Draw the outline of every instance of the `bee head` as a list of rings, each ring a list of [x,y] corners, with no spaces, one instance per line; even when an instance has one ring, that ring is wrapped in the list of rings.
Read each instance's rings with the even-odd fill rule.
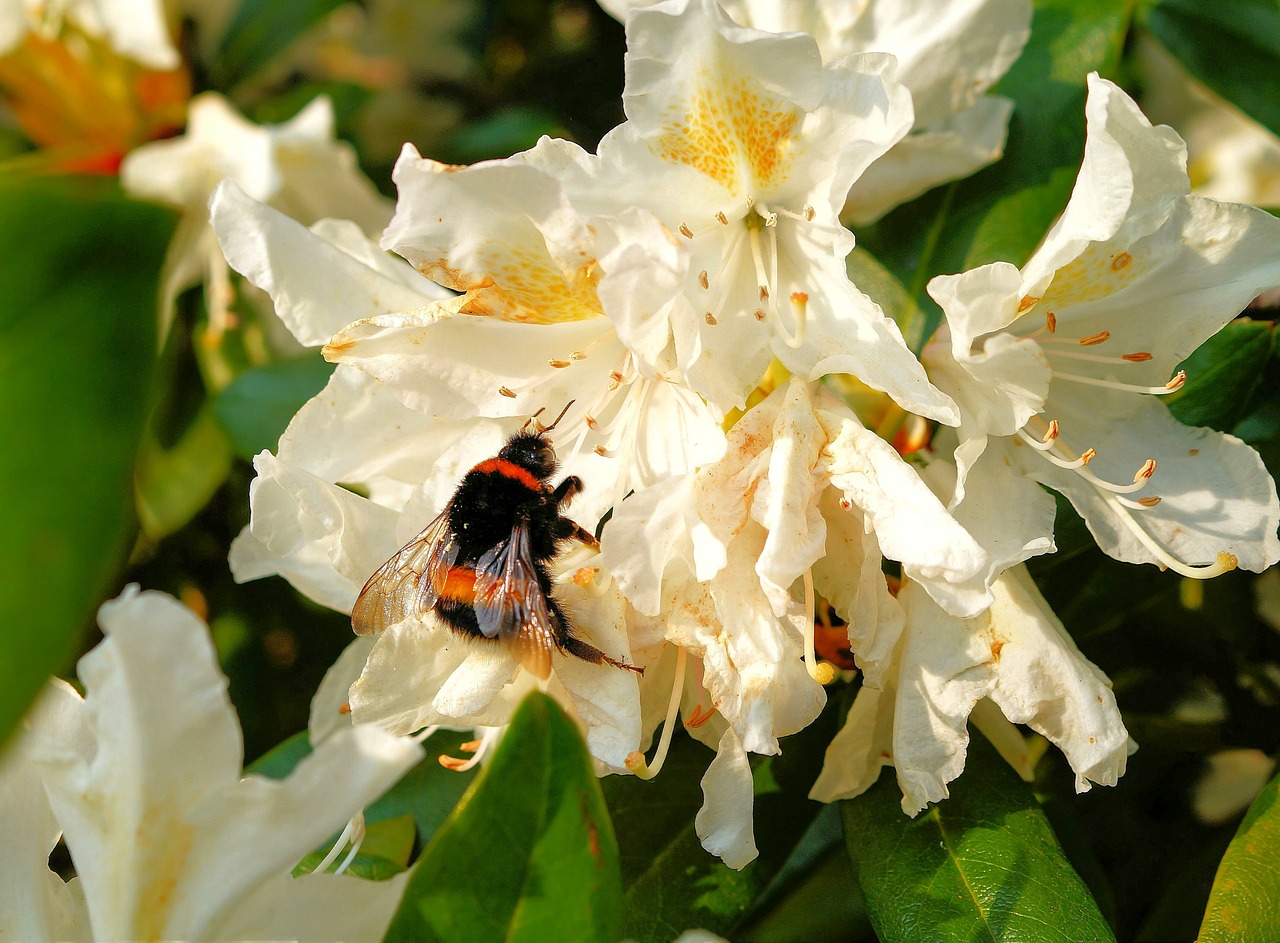
[[[556,453],[549,439],[542,433],[527,433],[523,432],[512,436],[500,451],[498,457],[511,462],[527,470],[537,478],[543,480],[549,479],[555,472],[557,465]]]

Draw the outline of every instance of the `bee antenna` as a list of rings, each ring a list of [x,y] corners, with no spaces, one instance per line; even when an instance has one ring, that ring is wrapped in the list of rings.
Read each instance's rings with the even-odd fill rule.
[[[561,412],[551,424],[541,429],[541,433],[545,433],[554,429],[567,413],[569,409],[576,400],[571,400],[566,405]]]

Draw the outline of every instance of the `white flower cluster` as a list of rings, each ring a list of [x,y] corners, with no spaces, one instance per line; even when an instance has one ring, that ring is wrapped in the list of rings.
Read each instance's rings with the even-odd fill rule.
[[[338,365],[327,388],[297,414],[277,448],[256,458],[251,523],[231,549],[238,580],[280,574],[317,602],[348,613],[369,576],[438,515],[467,471],[490,457],[536,412],[568,410],[553,432],[561,472],[585,483],[566,512],[601,545],[557,561],[553,593],[584,639],[612,659],[645,668],[644,676],[557,652],[543,682],[505,648],[466,640],[430,613],[395,624],[378,637],[348,691],[354,722],[405,734],[432,725],[501,727],[526,691],[541,684],[579,720],[602,772],[656,774],[676,721],[715,750],[696,827],[706,847],[737,868],[753,859],[750,753],[771,754],[822,711],[833,667],[816,659],[815,621],[840,616],[862,685],[812,794],[823,801],[860,794],[891,764],[911,815],[943,797],[963,767],[970,719],[1025,773],[1024,723],[1062,749],[1082,790],[1122,775],[1131,746],[1106,677],[1080,653],[1019,564],[1053,549],[1054,489],[1072,501],[1107,554],[1203,578],[1236,566],[1260,571],[1279,559],[1277,490],[1253,450],[1227,435],[1178,425],[1159,398],[1185,382],[1176,365],[1280,276],[1280,221],[1254,209],[1190,195],[1181,140],[1149,122],[1115,85],[1090,78],[1087,152],[1069,208],[1027,265],[991,264],[929,285],[948,320],[919,361],[883,310],[845,274],[853,237],[840,220],[862,220],[998,157],[1011,104],[985,94],[1025,44],[1031,10],[1025,1],[787,4],[669,0],[627,6],[626,119],[591,152],[551,138],[514,157],[465,167],[441,165],[407,145],[394,171],[400,199],[378,246],[353,225],[323,219],[309,229],[226,182],[213,197],[211,220],[229,264],[267,292],[293,335]],[[941,425],[931,452],[909,463],[822,378],[851,375],[910,414]]]

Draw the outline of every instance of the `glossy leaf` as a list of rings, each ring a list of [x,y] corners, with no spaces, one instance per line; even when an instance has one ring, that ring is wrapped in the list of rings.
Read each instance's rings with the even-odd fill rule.
[[[133,539],[132,482],[134,456],[141,437],[155,361],[158,275],[175,219],[168,211],[124,199],[111,181],[29,180],[0,183],[0,388],[3,446],[0,456],[0,490],[8,497],[0,525],[0,741],[4,738],[49,674],[67,668],[83,632],[122,564]]]
[[[1022,265],[1067,203],[1083,153],[1085,80],[1090,70],[1109,71],[1114,67],[1128,22],[1130,3],[1113,0],[1036,0],[1029,44],[994,91],[1016,101],[1003,159],[970,178],[937,189],[888,215],[876,225],[855,230],[860,244],[878,258],[904,285],[909,301],[906,310],[894,311],[889,303],[875,297],[902,326],[908,343],[917,348],[933,334],[942,314],[925,290],[929,279],[938,274],[956,273],[1000,259]]]
[[[231,447],[226,435],[207,403],[171,448],[163,448],[153,435],[146,435],[139,456],[135,479],[137,512],[144,535],[154,542],[182,528],[203,508],[227,477],[231,468]]]
[[[1210,4],[1197,0],[1161,0],[1150,11],[1145,25],[1193,76],[1276,134],[1280,134],[1280,104],[1272,84],[1259,79],[1280,72],[1280,6],[1271,0],[1217,0]]]
[[[216,52],[210,60],[216,86],[227,88],[253,76],[341,4],[343,0],[241,0]]]
[[[243,458],[250,459],[264,449],[275,450],[280,437],[295,414],[308,400],[322,390],[333,372],[334,366],[313,353],[244,371],[222,393],[216,401],[215,412],[230,436],[236,453]]]
[[[474,943],[558,940],[564,943],[614,943],[621,938],[621,893],[617,844],[592,763],[578,729],[548,696],[534,692],[522,703],[488,765],[419,859],[385,939],[391,943],[464,940]]]
[[[890,769],[865,795],[842,803],[846,842],[871,921],[883,943],[914,943],[925,938],[938,943],[1093,943],[1115,939],[1083,881],[1070,865],[1031,790],[978,734],[972,738],[965,773],[951,785],[951,797],[911,819],[902,814],[899,788]]]
[[[750,917],[757,902],[794,851],[822,806],[806,797],[821,767],[824,748],[836,731],[834,703],[809,728],[782,741],[782,755],[755,758],[755,837],[760,856],[741,871],[734,871],[701,848],[693,820],[703,801],[700,780],[714,755],[707,747],[682,734],[675,738],[660,775],[648,782],[629,777],[609,777],[602,783],[620,844],[625,902],[625,937],[638,943],[668,943],[686,929],[699,928],[726,935]]]
[[[1185,425],[1210,427],[1221,431],[1229,431],[1246,415],[1254,394],[1258,389],[1273,352],[1275,330],[1271,323],[1242,320],[1230,324],[1208,340],[1181,365],[1188,377],[1184,387],[1166,400],[1172,414]]]
[[[1197,943],[1271,943],[1280,938],[1280,775],[1276,775],[1254,801],[1222,860],[1213,885]]]

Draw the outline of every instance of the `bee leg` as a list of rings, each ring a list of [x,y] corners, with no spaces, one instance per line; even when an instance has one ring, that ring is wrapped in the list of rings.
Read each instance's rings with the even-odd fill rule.
[[[553,532],[556,540],[569,539],[574,539],[591,549],[599,550],[599,543],[595,536],[572,520],[564,517],[559,517],[553,526]]]
[[[566,653],[592,664],[608,664],[614,667],[630,670],[640,675],[644,675],[644,668],[631,665],[612,658],[588,643],[573,636],[569,636],[561,640],[561,647]]]
[[[577,476],[568,476],[552,491],[552,498],[556,508],[563,508],[576,495],[584,490],[583,481]]]

